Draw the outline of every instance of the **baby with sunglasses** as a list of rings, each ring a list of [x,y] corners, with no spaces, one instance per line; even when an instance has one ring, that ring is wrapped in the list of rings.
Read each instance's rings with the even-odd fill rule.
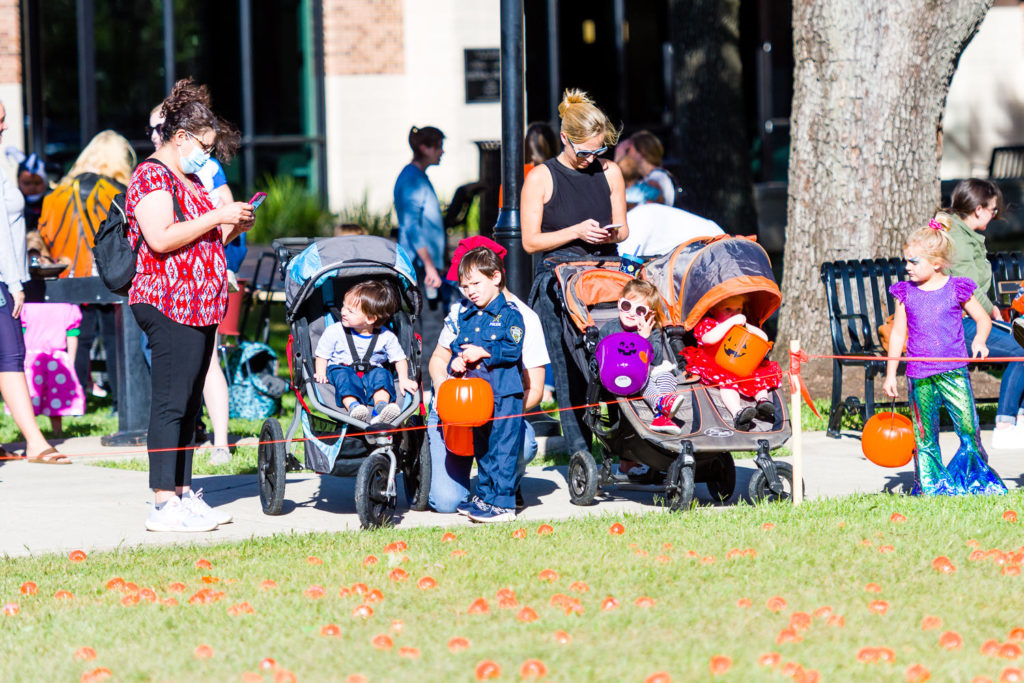
[[[745,310],[748,299],[744,294],[729,297],[715,304],[696,326],[693,332],[697,342],[697,347],[686,347],[683,351],[688,371],[699,376],[702,384],[719,388],[722,401],[732,416],[734,427],[740,431],[751,431],[755,419],[773,424],[775,420],[775,406],[769,395],[769,391],[778,388],[781,383],[781,371],[777,363],[764,359],[749,376],[741,377],[722,367],[715,361],[718,349],[734,326],[743,326],[751,333],[767,341],[767,335],[760,329],[748,321]],[[756,406],[744,405],[741,396],[754,399]]]
[[[676,393],[676,379],[673,367],[666,371],[657,371],[663,360],[663,339],[659,319],[661,298],[654,286],[640,279],[633,279],[625,285],[618,301],[618,318],[608,321],[599,331],[600,340],[617,332],[633,332],[648,340],[653,348],[653,356],[650,363],[652,372],[642,391],[643,397],[655,415],[650,427],[652,431],[669,434],[680,434],[682,429],[671,419],[683,401],[683,395]]]

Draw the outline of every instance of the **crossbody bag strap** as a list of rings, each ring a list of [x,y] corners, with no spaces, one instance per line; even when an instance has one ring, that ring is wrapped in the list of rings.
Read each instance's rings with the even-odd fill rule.
[[[172,199],[176,218],[178,222],[186,222],[186,220],[176,194],[172,191]],[[160,161],[154,158],[148,158],[142,163],[150,162],[158,165],[162,167],[170,174],[172,181],[175,185],[181,183],[170,168]]]

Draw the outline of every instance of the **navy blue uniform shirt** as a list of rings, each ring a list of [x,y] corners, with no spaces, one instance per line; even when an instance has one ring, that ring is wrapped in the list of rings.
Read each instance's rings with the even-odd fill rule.
[[[520,395],[524,392],[520,365],[524,332],[524,324],[522,316],[506,299],[500,292],[495,299],[482,309],[472,306],[467,307],[458,315],[456,336],[449,348],[455,356],[462,352],[464,345],[478,345],[491,355],[470,368],[469,375],[474,367],[484,369],[496,397]]]

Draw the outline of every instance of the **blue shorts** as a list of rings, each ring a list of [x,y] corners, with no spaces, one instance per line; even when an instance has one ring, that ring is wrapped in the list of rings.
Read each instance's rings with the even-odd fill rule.
[[[343,397],[352,396],[362,405],[373,406],[373,394],[382,389],[388,393],[388,402],[395,402],[394,380],[390,372],[382,366],[373,367],[360,377],[352,367],[338,364],[329,366],[326,373],[328,380],[335,388],[336,403],[339,407],[343,406]]]
[[[0,297],[5,302],[0,308],[0,372],[24,372],[25,347],[21,320],[12,316],[14,308],[13,297],[4,283],[0,282]]]

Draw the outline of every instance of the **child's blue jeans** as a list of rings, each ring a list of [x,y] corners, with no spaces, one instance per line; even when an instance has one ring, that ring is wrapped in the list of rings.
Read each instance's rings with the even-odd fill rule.
[[[338,406],[343,406],[343,398],[347,396],[353,396],[361,405],[373,406],[373,394],[382,389],[388,393],[389,402],[395,402],[394,380],[390,372],[382,366],[375,366],[360,377],[352,367],[338,364],[329,366],[327,370],[328,381],[335,387],[335,399]]]

